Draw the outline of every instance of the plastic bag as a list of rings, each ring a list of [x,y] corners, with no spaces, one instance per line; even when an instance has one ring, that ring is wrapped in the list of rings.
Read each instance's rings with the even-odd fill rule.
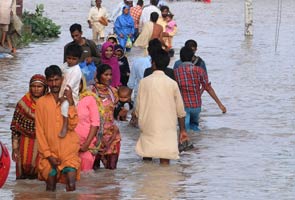
[[[132,41],[130,37],[128,37],[126,42],[126,46],[124,47],[128,48],[132,48],[132,44],[133,46]]]
[[[95,79],[96,70],[96,66],[93,61],[89,64],[88,64],[84,61],[80,63],[79,64],[82,74],[85,76],[87,86],[88,86],[95,83],[95,82],[94,78]]]

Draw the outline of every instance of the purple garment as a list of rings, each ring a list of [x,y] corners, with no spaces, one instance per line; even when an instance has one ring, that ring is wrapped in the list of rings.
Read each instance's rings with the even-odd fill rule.
[[[112,81],[111,86],[116,87],[120,86],[121,85],[120,80],[120,70],[118,60],[114,55],[110,58],[107,58],[105,54],[106,50],[108,47],[112,47],[114,53],[114,47],[112,43],[110,42],[105,42],[102,46],[102,51],[101,49],[102,57],[101,55],[102,63],[104,64],[108,64],[112,69]]]

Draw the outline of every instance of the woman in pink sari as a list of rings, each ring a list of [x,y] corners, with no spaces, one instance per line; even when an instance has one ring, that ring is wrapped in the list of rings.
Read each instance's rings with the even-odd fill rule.
[[[83,77],[80,84],[79,99],[77,106],[77,110],[79,119],[79,122],[75,130],[78,134],[80,139],[80,151],[79,155],[81,159],[81,171],[87,171],[92,170],[95,158],[95,156],[91,152],[91,148],[95,148],[96,142],[96,135],[99,128],[100,122],[99,112],[97,104],[97,99],[96,94],[86,89],[86,81],[84,77]]]
[[[102,64],[106,64],[112,67],[112,79],[111,86],[116,88],[121,85],[120,78],[120,70],[118,60],[114,53],[114,45],[110,42],[105,42],[102,46],[101,55],[101,60]]]

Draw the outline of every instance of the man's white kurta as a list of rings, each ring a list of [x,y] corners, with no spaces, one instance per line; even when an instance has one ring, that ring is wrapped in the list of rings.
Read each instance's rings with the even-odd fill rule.
[[[177,129],[178,117],[185,117],[186,113],[185,113],[183,101],[177,83],[166,75],[161,71],[155,71],[153,74],[141,80],[139,86],[136,107],[136,115],[138,116],[138,120],[141,133],[135,149],[138,154],[143,157],[148,157],[170,159],[177,159],[179,158]]]

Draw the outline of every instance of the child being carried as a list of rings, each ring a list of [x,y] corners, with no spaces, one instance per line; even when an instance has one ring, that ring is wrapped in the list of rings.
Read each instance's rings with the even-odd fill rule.
[[[126,86],[121,86],[118,90],[119,101],[118,102],[114,110],[114,118],[117,120],[123,121],[127,121],[127,117],[128,111],[132,110],[133,108],[133,103],[131,99],[132,90]]]

